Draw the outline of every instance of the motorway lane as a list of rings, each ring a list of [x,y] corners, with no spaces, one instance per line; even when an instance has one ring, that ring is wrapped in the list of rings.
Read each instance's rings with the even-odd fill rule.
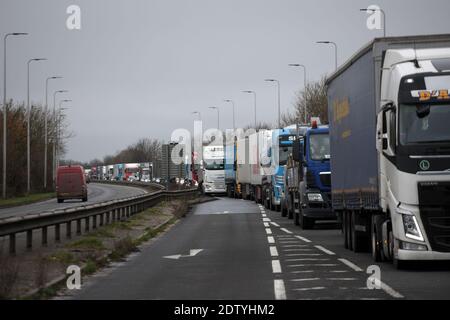
[[[334,250],[341,242],[330,245],[330,239],[337,242],[340,230],[331,229],[303,231],[293,225],[292,220],[281,218],[279,213],[269,211],[249,201],[221,198],[219,200],[198,205],[193,212],[163,235],[143,246],[141,253],[135,254],[127,261],[111,267],[88,280],[79,292],[71,293],[65,298],[82,299],[389,299],[418,298],[392,282],[392,277],[387,277],[382,270],[382,285],[380,289],[368,289],[366,282],[369,275],[365,273],[366,266],[354,257],[359,255]],[[203,249],[196,256],[169,259],[163,257],[180,254],[187,255],[191,249]],[[444,285],[439,289],[442,297],[449,292]]]
[[[103,272],[83,283],[82,290],[70,298],[76,299],[274,299],[274,283],[270,257],[265,230],[257,206],[250,202],[226,198],[197,205],[192,212],[164,234],[145,245],[140,254],[135,255],[128,261]],[[203,249],[196,256],[173,259],[163,257],[180,254],[187,255],[191,249]]]
[[[62,209],[98,203],[106,201],[130,197],[146,193],[146,191],[141,188],[117,185],[104,184],[88,183],[88,202],[83,202],[80,200],[67,200],[60,204],[56,200],[55,198],[31,204],[15,207],[0,209],[0,219],[16,216],[22,216],[30,214],[34,214],[56,209]]]
[[[394,290],[406,299],[450,299],[450,267],[449,263],[434,263],[434,262],[422,264],[407,270],[397,270],[390,262],[380,263],[375,263],[372,258],[370,253],[355,253],[344,248],[342,234],[336,223],[330,222],[321,223],[317,224],[313,230],[302,230],[297,226],[294,225],[293,220],[281,217],[280,213],[267,210],[267,215],[270,220],[281,227],[276,230],[286,229],[293,232],[291,236],[300,236],[311,241],[311,245],[319,245],[335,254],[331,256],[324,254],[323,256],[330,258],[346,259],[364,271],[357,272],[366,278],[370,275],[366,273],[367,268],[372,265],[376,265],[380,267],[381,273],[381,281],[387,284]],[[333,297],[339,294],[334,291]],[[286,234],[283,230],[280,234]]]

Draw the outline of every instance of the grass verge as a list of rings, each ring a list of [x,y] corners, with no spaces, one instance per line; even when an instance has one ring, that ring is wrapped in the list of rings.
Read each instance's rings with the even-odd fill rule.
[[[50,199],[55,197],[55,192],[50,192],[52,193],[36,193],[25,196],[9,198],[5,199],[0,199],[0,208],[6,208],[24,205],[42,201]]]

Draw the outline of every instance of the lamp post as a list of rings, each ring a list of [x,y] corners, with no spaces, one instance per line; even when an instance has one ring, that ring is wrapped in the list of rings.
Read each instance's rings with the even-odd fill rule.
[[[245,90],[241,92],[251,94],[253,94],[254,102],[254,123],[255,129],[256,131],[257,123],[257,111],[256,96],[256,92],[252,90]]]
[[[209,107],[209,109],[215,109],[217,112],[217,129],[220,130],[220,112],[218,107]]]
[[[48,164],[47,166],[48,158],[48,114],[47,116],[48,110],[48,84],[49,80],[59,79],[63,78],[60,76],[51,76],[46,79],[45,94],[45,110],[44,115],[45,113],[44,126],[44,178],[44,190],[48,189],[47,188],[47,171]]]
[[[237,129],[236,128],[235,123],[235,102],[233,100],[229,99],[224,99],[224,102],[230,103],[232,104],[233,124],[233,130]]]
[[[201,113],[198,111],[193,111],[192,114],[196,114],[198,116],[198,120],[201,120]]]
[[[67,107],[61,107],[62,103],[66,102],[70,102],[73,100],[67,99],[63,99],[65,100],[61,100],[59,104],[58,114],[57,123],[57,132],[56,136],[57,144],[59,145],[61,138],[60,140],[61,132],[61,118],[62,116],[61,111],[66,110],[69,108]],[[55,157],[56,165],[56,169],[59,165],[59,155],[57,147],[56,149],[56,153]]]
[[[29,195],[31,188],[31,122],[31,118],[30,95],[30,66],[31,62],[43,61],[48,60],[45,58],[32,58],[34,59],[29,59],[27,63],[27,192]]]
[[[274,79],[266,79],[263,81],[271,82],[275,82],[277,83],[278,95],[278,128],[282,127],[281,126],[281,112],[280,99],[281,101],[280,94],[280,82],[278,80]]]
[[[384,10],[380,8],[363,8],[359,10],[363,12],[369,12],[380,11],[382,13],[383,17],[383,36],[385,39],[386,35],[386,15]]]
[[[6,180],[7,152],[7,102],[6,104],[7,96],[6,89],[7,59],[7,46],[6,48],[7,40],[8,36],[15,36],[28,35],[28,33],[20,33],[16,32],[14,33],[7,33],[4,37],[4,72],[3,76],[4,76],[3,82],[4,86],[3,95],[3,134],[3,173],[2,194],[3,198],[6,198]]]
[[[303,69],[304,81],[304,91],[306,95],[307,76],[306,78],[306,66],[302,64],[294,63],[287,65],[293,67],[300,67]],[[304,118],[304,122],[306,125],[307,121],[307,109],[306,100],[305,98],[305,103]]]
[[[335,69],[336,71],[338,67],[338,63],[337,59],[338,61],[337,55],[338,57],[337,49],[338,51],[337,46],[337,44],[335,42],[331,41],[318,41],[315,43],[322,44],[330,44],[334,46],[335,52]]]
[[[54,92],[53,97],[53,116],[55,128],[55,131],[53,145],[53,152],[52,150],[53,157],[52,162],[53,170],[53,184],[55,184],[56,172],[56,133],[57,129],[56,127],[57,123],[56,112],[56,95],[59,93],[66,93],[69,91],[67,90],[58,90]]]

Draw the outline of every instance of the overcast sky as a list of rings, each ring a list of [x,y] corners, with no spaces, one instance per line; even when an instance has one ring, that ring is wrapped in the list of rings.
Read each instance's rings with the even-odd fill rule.
[[[221,108],[221,129],[232,127],[232,106],[223,102],[226,97],[236,102],[236,125],[240,127],[253,123],[253,105],[252,96],[240,92],[247,89],[257,91],[258,121],[276,122],[276,85],[262,81],[270,76],[281,81],[281,102],[283,111],[292,108],[296,91],[303,86],[301,69],[288,68],[287,63],[297,62],[307,65],[309,80],[317,80],[334,69],[333,47],[315,44],[315,40],[333,40],[339,45],[339,63],[343,62],[358,49],[373,38],[382,35],[382,30],[369,31],[366,26],[367,14],[359,12],[359,8],[374,4],[383,8],[387,16],[387,35],[406,35],[450,32],[450,2],[446,0],[400,0],[396,1],[334,0],[107,0],[64,1],[60,0],[0,0],[0,30],[2,35],[8,32],[30,32],[28,37],[8,38],[8,50],[7,97],[22,101],[26,99],[26,61],[30,58],[45,56],[49,61],[33,64],[31,71],[31,100],[42,103],[45,95],[45,77],[52,75],[62,75],[65,79],[52,81],[49,92],[64,88],[71,92],[58,97],[73,100],[67,113],[74,136],[68,143],[67,158],[85,161],[114,153],[142,137],[148,137],[168,140],[173,129],[186,128],[191,130],[195,116],[190,113],[195,110],[201,111],[205,127],[213,127],[216,123],[216,113],[207,107],[214,106]],[[81,30],[67,30],[66,25],[66,8],[74,3],[81,8]],[[0,93],[3,98],[3,77],[0,77]],[[0,67],[3,75],[3,63]]]

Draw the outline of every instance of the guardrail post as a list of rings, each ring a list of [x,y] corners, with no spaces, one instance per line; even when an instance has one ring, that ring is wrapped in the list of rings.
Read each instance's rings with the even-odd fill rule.
[[[93,229],[96,229],[97,227],[97,215],[93,215],[92,217],[93,223],[92,221],[93,225]]]
[[[66,238],[69,239],[71,238],[72,231],[71,227],[72,225],[72,221],[70,221],[66,223]]]
[[[48,230],[47,226],[43,226],[45,227],[42,227],[42,246],[46,247],[48,243],[47,228]]]
[[[11,255],[14,255],[16,252],[16,234],[14,233],[9,235],[9,251]]]
[[[26,233],[26,248],[30,250],[32,247],[32,230],[27,230]]]
[[[99,218],[100,222],[99,220],[99,226],[103,226],[104,222],[104,213],[101,213],[99,216],[100,220]]]
[[[90,226],[90,219],[91,218],[87,217],[85,219],[85,231],[88,232],[89,232]]]
[[[56,224],[55,227],[55,242],[60,242],[60,234],[61,236],[60,229],[60,224]]]
[[[78,219],[77,222],[76,233],[77,235],[81,235],[81,219]]]
[[[110,222],[111,211],[107,211],[109,212],[106,212],[106,224],[109,224]]]

